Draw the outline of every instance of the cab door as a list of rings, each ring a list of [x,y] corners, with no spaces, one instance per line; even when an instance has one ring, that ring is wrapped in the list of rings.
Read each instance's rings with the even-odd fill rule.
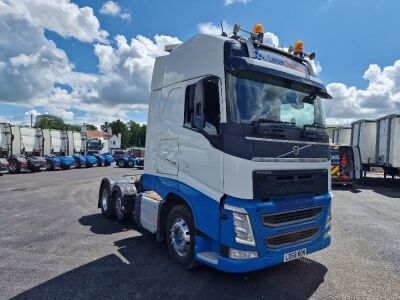
[[[212,76],[208,76],[194,82],[186,87],[185,96],[185,118],[180,131],[179,158],[179,180],[188,184],[194,187],[203,193],[208,194],[213,198],[219,197],[223,187],[223,153],[212,145],[213,139],[218,139],[220,116],[220,81],[218,77]]]

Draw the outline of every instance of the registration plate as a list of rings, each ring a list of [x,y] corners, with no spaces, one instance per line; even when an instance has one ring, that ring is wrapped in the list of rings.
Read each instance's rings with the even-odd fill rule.
[[[302,249],[287,253],[284,254],[284,262],[286,262],[294,260],[302,257],[306,255],[306,248],[304,248]]]

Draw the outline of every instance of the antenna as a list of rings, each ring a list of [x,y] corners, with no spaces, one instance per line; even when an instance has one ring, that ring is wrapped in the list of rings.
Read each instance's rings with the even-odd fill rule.
[[[225,37],[229,37],[228,36],[226,32],[224,32],[223,24],[222,20],[220,23],[222,32],[221,35],[221,36]]]

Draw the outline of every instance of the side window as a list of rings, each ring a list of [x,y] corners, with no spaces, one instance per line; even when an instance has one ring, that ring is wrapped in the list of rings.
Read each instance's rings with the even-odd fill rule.
[[[190,128],[196,128],[207,133],[209,135],[217,135],[219,131],[220,117],[219,81],[217,77],[213,76],[209,76],[194,84],[187,86],[185,94],[185,111],[184,126]]]

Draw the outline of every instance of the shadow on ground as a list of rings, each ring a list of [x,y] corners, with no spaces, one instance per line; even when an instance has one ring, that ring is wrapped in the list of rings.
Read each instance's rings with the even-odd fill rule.
[[[400,179],[396,178],[395,179],[389,178],[388,179],[373,177],[367,177],[359,180],[354,183],[354,185],[332,185],[332,189],[337,190],[348,191],[352,193],[360,193],[364,190],[369,190],[387,197],[394,198],[400,198]]]
[[[306,258],[262,270],[244,274],[234,274],[224,273],[202,265],[197,269],[190,271],[183,270],[180,266],[173,263],[169,257],[164,243],[157,243],[152,235],[142,233],[142,235],[120,240],[114,243],[118,251],[127,261],[123,261],[116,255],[109,255],[68,272],[35,287],[17,296],[16,299],[49,298],[53,299],[124,298],[150,299],[157,298],[200,298],[217,299],[226,298],[233,299],[256,298],[287,298],[306,299],[310,298],[324,280],[327,268],[321,264]],[[129,222],[122,224],[102,218],[100,214],[81,217],[80,223],[85,226],[89,226],[93,233],[106,235],[134,228],[133,224]]]

